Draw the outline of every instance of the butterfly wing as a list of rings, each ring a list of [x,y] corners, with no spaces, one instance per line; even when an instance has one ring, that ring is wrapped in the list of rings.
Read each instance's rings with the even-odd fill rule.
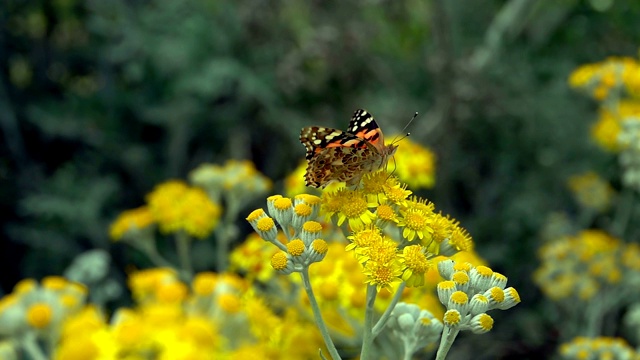
[[[384,139],[382,131],[371,114],[363,109],[357,109],[354,113],[349,123],[348,132],[355,135],[356,137],[364,139],[371,145],[372,145],[381,153],[383,152],[384,144]]]
[[[302,129],[300,136],[300,141],[305,146],[308,165],[305,177],[306,185],[314,187],[324,187],[333,181],[350,183],[354,178],[361,179],[358,175],[362,170],[362,159],[370,158],[376,150],[371,147],[365,139],[358,137],[353,134],[336,129],[320,127],[309,127]]]
[[[300,140],[306,149],[306,158],[308,162],[307,170],[305,175],[306,185],[316,187],[324,187],[332,181],[346,182],[348,186],[357,185],[365,173],[377,170],[386,165],[387,160],[395,151],[396,145],[385,146],[383,134],[372,115],[362,108],[354,112],[346,132],[337,129],[318,127],[308,127],[303,129],[300,136]]]

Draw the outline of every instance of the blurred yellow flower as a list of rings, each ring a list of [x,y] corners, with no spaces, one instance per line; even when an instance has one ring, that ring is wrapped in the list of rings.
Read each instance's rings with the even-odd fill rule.
[[[222,211],[219,205],[211,201],[207,195],[201,188],[191,187],[182,181],[176,180],[173,180],[157,185],[153,191],[147,195],[147,200],[149,208],[159,225],[162,232],[167,233],[173,233],[181,230],[197,238],[203,238],[209,235],[213,230],[217,224]]]
[[[606,211],[610,206],[615,192],[610,184],[593,172],[589,171],[579,175],[575,175],[569,178],[568,185],[576,200],[581,206],[599,211]]]
[[[121,240],[127,233],[132,233],[133,236],[138,231],[154,224],[155,220],[151,212],[147,206],[143,206],[132,210],[123,211],[111,225],[109,231],[110,238],[115,241]]]
[[[572,360],[591,359],[637,359],[639,354],[622,338],[604,337],[596,337],[592,338],[584,337],[577,337],[569,342],[561,344],[560,349],[560,353],[564,359]]]
[[[616,238],[600,230],[585,230],[574,236],[566,236],[547,243],[540,248],[539,252],[542,264],[534,273],[533,278],[535,282],[546,296],[555,301],[566,299],[570,306],[575,306],[574,300],[588,301],[597,295],[615,294],[617,286],[622,292],[622,287],[628,286],[639,276],[637,267],[628,265],[625,254],[633,249],[633,245],[628,245]],[[608,289],[605,294],[603,288]]]
[[[231,254],[230,266],[230,270],[241,274],[245,274],[250,280],[254,279],[263,282],[270,280],[275,274],[273,267],[269,266],[265,259],[270,259],[274,254],[278,252],[278,249],[268,242],[263,240],[258,234],[252,233],[246,238],[244,242],[233,250]]]
[[[585,91],[597,100],[602,101],[612,96],[612,91],[624,89],[629,95],[636,96],[640,89],[640,64],[636,59],[628,57],[610,57],[601,62],[582,65],[572,72],[568,80],[570,86]]]
[[[304,193],[309,191],[305,184],[304,176],[306,172],[307,162],[303,161],[285,178],[284,182],[285,194],[289,197],[294,197],[295,195]]]
[[[435,183],[435,177],[436,157],[434,153],[427,148],[419,144],[412,141],[408,138],[404,138],[400,144],[394,155],[395,163],[393,174],[397,176],[401,181],[407,184],[411,188],[415,190],[421,188],[432,188]]]

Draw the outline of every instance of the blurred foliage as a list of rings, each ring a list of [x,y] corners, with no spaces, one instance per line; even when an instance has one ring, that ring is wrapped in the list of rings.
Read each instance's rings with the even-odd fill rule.
[[[0,206],[3,213],[0,255],[1,292],[8,292],[20,278],[62,273],[76,255],[93,248],[108,249],[107,226],[122,209],[136,207],[155,184],[170,178],[185,178],[187,172],[204,162],[221,163],[228,159],[250,159],[277,184],[299,163],[304,151],[297,139],[301,127],[316,124],[345,128],[350,112],[361,107],[371,110],[386,133],[398,132],[416,110],[422,114],[411,126],[413,140],[429,145],[437,153],[438,167],[435,189],[422,194],[459,219],[476,239],[477,250],[497,270],[507,275],[523,297],[522,328],[507,324],[512,334],[501,334],[522,341],[514,352],[554,348],[528,329],[546,327],[549,320],[537,317],[541,295],[531,282],[539,231],[552,211],[577,212],[565,185],[567,177],[590,169],[615,179],[619,171],[615,158],[598,150],[588,139],[589,124],[594,118],[594,104],[570,91],[566,83],[569,73],[582,63],[598,61],[612,55],[638,56],[640,2],[626,0],[418,1],[265,1],[191,0],[37,1],[5,0],[0,5],[0,109]],[[116,248],[114,261],[122,269],[132,260]]]

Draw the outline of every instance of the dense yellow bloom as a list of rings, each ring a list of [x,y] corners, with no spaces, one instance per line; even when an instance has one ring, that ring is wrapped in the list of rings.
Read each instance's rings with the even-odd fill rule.
[[[148,206],[160,226],[160,230],[166,233],[172,233],[182,230],[195,237],[199,238],[203,238],[209,235],[216,226],[222,211],[219,205],[213,203],[202,189],[194,187],[189,187],[185,182],[173,180],[163,183],[157,186],[147,197]]]

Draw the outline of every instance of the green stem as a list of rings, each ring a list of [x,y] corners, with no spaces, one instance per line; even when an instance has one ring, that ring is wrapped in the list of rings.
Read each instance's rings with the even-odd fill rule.
[[[138,241],[133,241],[129,243],[131,246],[145,254],[154,265],[158,267],[165,267],[174,268],[176,267],[163,257],[159,253],[155,244],[155,240],[152,238],[145,238]]]
[[[373,353],[373,341],[375,337],[373,333],[374,311],[374,306],[377,293],[375,285],[368,285],[366,295],[366,305],[364,322],[363,331],[363,341],[360,359],[363,360],[368,360],[372,359]]]
[[[406,286],[406,282],[403,281],[399,286],[391,301],[389,305],[385,311],[372,330],[374,338],[382,332],[391,314],[399,300],[402,295],[403,291]]]
[[[181,271],[185,273],[190,279],[193,275],[193,272],[190,255],[190,243],[191,239],[187,233],[183,231],[178,231],[176,234],[176,245]]]
[[[227,193],[224,193],[227,205],[222,221],[218,226],[215,233],[216,235],[216,242],[217,246],[216,253],[216,266],[219,273],[224,272],[228,267],[229,254],[230,250],[230,245],[233,239],[237,237],[238,230],[234,222],[238,215],[240,209],[239,204],[240,206],[239,200],[231,194]]]
[[[415,344],[410,344],[408,339],[404,338],[403,339],[403,360],[411,360],[413,355],[412,349],[415,349]]]
[[[233,226],[230,224],[220,224],[219,227],[220,230],[216,232],[216,267],[218,272],[221,273],[227,269],[228,265],[230,243],[230,239],[228,226]]]
[[[436,360],[444,360],[454,341],[459,332],[459,329],[453,329],[447,326],[445,326],[442,334],[441,339],[440,345],[437,352]]]
[[[612,233],[614,236],[623,237],[627,227],[630,219],[633,212],[634,202],[635,198],[633,190],[625,188],[620,196],[614,217],[612,229]]]
[[[25,336],[22,341],[22,345],[25,351],[31,359],[36,360],[47,360],[47,357],[36,341],[36,335],[32,333]]]
[[[333,360],[337,360],[341,359],[341,358],[330,336],[329,331],[324,321],[318,304],[312,289],[309,278],[308,267],[304,267],[304,269],[300,273],[303,281],[303,285],[308,297],[316,323],[324,340],[326,346]]]

